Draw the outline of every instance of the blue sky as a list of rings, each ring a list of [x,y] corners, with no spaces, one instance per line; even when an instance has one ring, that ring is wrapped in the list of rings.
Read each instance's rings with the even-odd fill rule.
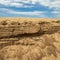
[[[60,0],[0,0],[0,17],[25,17],[38,18],[60,18]]]

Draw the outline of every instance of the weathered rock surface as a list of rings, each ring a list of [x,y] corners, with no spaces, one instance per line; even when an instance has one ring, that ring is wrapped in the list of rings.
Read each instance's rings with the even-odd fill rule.
[[[60,30],[60,23],[54,22],[45,22],[47,21],[43,22],[45,21],[41,22],[37,22],[37,24],[35,21],[35,23],[31,21],[32,22],[26,22],[28,21],[21,23],[23,22],[18,22],[10,21],[9,20],[10,24],[8,24],[8,21],[1,21],[0,24],[1,22],[0,27],[0,37],[2,37],[6,36],[4,37],[13,35],[17,35],[21,34],[19,35],[23,34],[27,34],[40,33],[38,34],[43,33],[51,33],[56,32]]]
[[[9,24],[8,21],[1,21],[0,30],[0,60],[60,60],[60,21],[59,20],[55,21],[54,20],[50,21],[41,21],[35,22],[31,21],[17,22],[13,21],[13,22],[9,20]]]

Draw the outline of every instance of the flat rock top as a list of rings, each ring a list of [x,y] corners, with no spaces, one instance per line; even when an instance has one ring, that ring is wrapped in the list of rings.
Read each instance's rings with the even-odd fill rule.
[[[21,21],[19,22],[24,21],[51,21],[49,22],[54,21],[60,20],[60,18],[0,18],[0,22],[1,20],[5,20],[16,21]]]

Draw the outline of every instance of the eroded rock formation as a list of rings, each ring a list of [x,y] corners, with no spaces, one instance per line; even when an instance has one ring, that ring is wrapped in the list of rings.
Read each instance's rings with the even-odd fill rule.
[[[19,22],[11,21],[9,19],[9,22],[4,20],[5,21],[1,21],[0,28],[0,60],[60,60],[60,21],[59,20],[55,21],[54,20],[52,21],[40,21],[36,22],[30,21]]]

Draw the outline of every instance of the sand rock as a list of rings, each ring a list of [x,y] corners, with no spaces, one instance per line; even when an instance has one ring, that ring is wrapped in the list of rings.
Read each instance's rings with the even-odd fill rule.
[[[2,20],[0,24],[0,60],[60,60],[60,23],[57,19],[57,21],[52,20],[54,21],[44,21],[40,20],[36,22],[35,20],[35,22],[31,20],[32,21],[26,21],[26,20],[22,22],[20,20],[19,22],[17,21],[12,20],[14,21],[10,20],[12,21],[8,20],[10,21],[6,20],[8,21],[3,20],[5,21]]]

